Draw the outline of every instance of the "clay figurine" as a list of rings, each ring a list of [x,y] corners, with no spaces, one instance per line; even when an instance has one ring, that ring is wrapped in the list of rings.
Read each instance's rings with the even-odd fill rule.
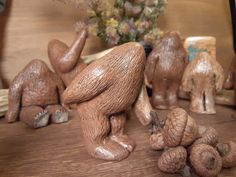
[[[236,55],[232,60],[232,61],[228,70],[228,72],[226,76],[226,79],[224,83],[224,89],[228,89],[229,90],[234,89],[235,93],[235,104],[236,102]]]
[[[213,114],[216,113],[215,109],[215,105],[214,96],[216,91],[221,91],[221,90],[223,86],[224,78],[224,73],[223,69],[219,63],[206,52],[202,52],[198,54],[200,55],[196,58],[191,62],[189,64],[186,68],[183,76],[182,85],[182,89],[186,92],[190,92],[191,96],[191,99],[190,110],[197,113]]]
[[[61,106],[60,101],[60,96],[64,90],[64,86],[62,81],[56,74],[51,71],[43,61],[39,60],[32,60],[14,79],[10,86],[8,100],[9,98],[9,106],[6,118],[9,123],[17,121],[19,119],[28,125],[33,128],[39,128],[45,126],[49,123],[50,117],[52,123],[60,123],[68,121],[68,112]]]
[[[69,48],[65,43],[64,43],[58,40],[53,40],[49,42],[48,47],[48,55],[52,66],[55,71],[60,77],[63,81],[66,86],[68,86],[70,82],[74,79],[75,76],[83,70],[86,66],[86,65],[80,58],[80,56],[84,47],[86,40],[86,39],[88,35],[86,27],[83,23],[77,23],[76,26],[77,35],[75,40]]]
[[[146,75],[148,83],[152,85],[153,95],[152,93],[151,103],[154,108],[161,109],[172,109],[178,107],[178,102],[177,95],[181,81],[184,69],[188,62],[188,58],[187,53],[184,48],[183,44],[179,35],[177,32],[167,32],[163,37],[160,43],[153,50],[149,56],[147,60],[146,69]]]
[[[123,131],[126,118],[126,111],[133,105],[137,116],[144,125],[150,124],[152,119],[150,115],[151,106],[148,100],[147,94],[143,87],[145,62],[146,62],[144,49],[139,43],[131,42],[122,45],[115,48],[109,53],[100,59],[95,61],[89,65],[78,75],[74,79],[64,92],[62,97],[65,104],[72,104],[76,103],[78,112],[81,119],[81,126],[88,151],[93,157],[108,160],[121,160],[127,157],[134,148],[136,143],[126,135],[125,135]]]

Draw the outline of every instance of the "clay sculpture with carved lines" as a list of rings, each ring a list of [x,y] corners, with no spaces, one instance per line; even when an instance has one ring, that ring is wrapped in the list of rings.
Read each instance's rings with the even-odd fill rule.
[[[146,59],[143,47],[139,43],[131,42],[122,45],[115,48],[109,53],[100,59],[90,64],[79,74],[75,78],[63,93],[63,102],[66,104],[77,104],[78,115],[81,117],[81,126],[88,151],[93,157],[108,160],[121,160],[127,157],[134,148],[136,143],[123,132],[126,117],[126,112],[133,104],[133,109],[137,116],[144,125],[150,124],[152,120],[150,113],[152,109],[150,103],[149,103],[147,94],[143,85],[144,78],[143,76]]]
[[[190,92],[191,101],[190,106],[190,110],[197,113],[212,114],[216,113],[215,108],[215,99],[214,101],[215,92],[221,91],[224,81],[224,73],[223,69],[219,63],[206,52],[201,52],[196,59],[189,63],[185,70],[182,81],[182,89],[186,92]]]
[[[234,100],[236,104],[236,56],[233,57],[235,58],[233,58],[227,73],[226,78],[224,84],[224,89],[234,89]]]
[[[68,86],[70,82],[74,79],[75,76],[83,70],[86,66],[86,65],[80,58],[80,56],[84,47],[86,40],[86,39],[88,35],[86,26],[82,23],[80,22],[76,24],[76,30],[77,34],[75,40],[69,48],[65,43],[64,43],[58,40],[53,40],[49,42],[48,47],[48,53],[49,59],[53,68],[63,81],[66,86]]]
[[[154,108],[161,109],[172,109],[178,107],[178,102],[177,95],[181,81],[185,66],[188,62],[188,58],[187,53],[184,48],[181,38],[177,32],[167,32],[164,36],[160,43],[152,51],[148,57],[146,67],[146,71],[145,71],[147,79],[148,84],[152,86],[153,94],[151,99],[151,103]]]
[[[60,78],[56,74],[52,72],[44,62],[40,60],[32,60],[14,79],[11,84],[9,90],[9,97],[8,95],[9,102],[9,106],[6,118],[9,123],[17,121],[19,119],[28,125],[33,128],[39,128],[47,125],[50,121],[53,123],[60,123],[68,121],[68,113],[61,105],[61,101],[60,96],[64,90],[64,85]]]

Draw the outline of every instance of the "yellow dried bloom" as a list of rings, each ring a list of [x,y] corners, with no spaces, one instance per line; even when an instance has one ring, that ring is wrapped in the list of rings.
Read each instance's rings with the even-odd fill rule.
[[[118,21],[113,18],[110,19],[106,21],[106,25],[114,28],[118,27],[118,23],[119,25]]]

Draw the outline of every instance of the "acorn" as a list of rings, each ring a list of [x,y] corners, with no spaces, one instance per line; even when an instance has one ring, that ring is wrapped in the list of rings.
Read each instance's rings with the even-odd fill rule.
[[[149,142],[151,146],[151,149],[156,150],[163,150],[165,146],[165,144],[163,140],[163,137],[161,132],[158,133],[154,134],[153,133],[150,137]]]
[[[199,134],[200,138],[199,138],[193,143],[194,145],[197,144],[206,144],[210,145],[214,147],[217,145],[219,137],[217,131],[212,127],[207,127],[207,128],[203,126],[199,126]]]
[[[163,139],[166,146],[170,147],[174,147],[180,145],[185,146],[189,145],[195,140],[199,137],[198,130],[198,126],[193,118],[189,116],[185,110],[181,108],[175,108],[177,109],[173,109],[167,116],[167,120],[166,118],[165,126],[163,128]]]
[[[236,143],[232,141],[230,141],[226,143],[221,143],[217,144],[217,146],[216,147],[222,158],[223,163],[223,167],[226,168],[230,168],[236,166]]]
[[[167,149],[169,150],[164,151],[158,160],[158,168],[162,171],[168,173],[180,173],[184,176],[190,176],[190,172],[188,166],[186,166],[187,154],[186,149],[182,146],[178,146],[178,147]]]
[[[198,175],[204,177],[215,177],[218,175],[222,168],[222,160],[219,154],[216,149],[215,150],[212,146],[205,144],[196,144],[191,148],[190,155],[190,161],[193,168]]]

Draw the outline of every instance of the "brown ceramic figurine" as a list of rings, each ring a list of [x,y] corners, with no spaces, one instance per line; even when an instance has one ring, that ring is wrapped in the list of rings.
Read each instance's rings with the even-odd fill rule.
[[[151,123],[150,113],[151,107],[148,102],[148,98],[142,86],[144,80],[143,75],[145,64],[145,55],[143,47],[137,43],[131,42],[117,47],[100,59],[92,63],[88,66],[78,75],[75,78],[63,93],[63,102],[66,104],[72,104],[77,103],[78,107],[77,108],[78,112],[81,117],[81,126],[88,151],[91,155],[97,158],[109,160],[121,160],[127,157],[134,148],[135,144],[133,140],[128,137],[123,131],[126,118],[126,110],[133,104],[138,117],[143,124],[147,125]],[[144,105],[146,101],[148,105]]]
[[[190,92],[191,96],[191,102],[190,107],[191,111],[199,113],[212,114],[216,113],[215,109],[215,105],[214,96],[216,91],[220,91],[222,88],[224,80],[224,74],[223,69],[219,63],[206,52],[199,53],[199,56],[190,63],[189,64],[186,68],[183,76],[182,85],[183,90],[187,92]]]
[[[51,71],[43,61],[37,60],[32,60],[15,78],[11,84],[9,90],[9,106],[6,118],[9,123],[17,121],[19,117],[19,119],[33,128],[39,128],[47,125],[51,116],[52,123],[60,123],[64,122],[68,120],[68,112],[61,106],[60,101],[60,96],[64,90],[64,86],[62,81],[56,74]]]
[[[229,89],[227,90],[234,89],[235,93],[235,104],[236,102],[236,55],[232,60],[232,61],[228,70],[228,72],[226,76],[226,79],[224,83],[224,89]]]
[[[152,106],[159,109],[170,109],[178,107],[177,93],[180,85],[184,69],[188,61],[187,53],[184,48],[180,37],[177,32],[167,32],[161,41],[156,48],[155,47],[147,59],[146,70],[146,75],[148,83],[152,85],[153,93],[151,100]]]
[[[87,30],[85,25],[81,23],[77,23],[76,26],[77,35],[75,40],[69,48],[65,43],[64,43],[58,40],[51,40],[48,46],[48,55],[52,66],[55,71],[60,77],[63,81],[66,86],[68,86],[70,82],[74,79],[75,76],[83,70],[86,66],[86,65],[80,58],[80,56],[84,47],[86,40],[88,33],[87,35]]]
[[[234,58],[232,60],[226,76],[226,79],[224,83],[224,89],[225,89],[229,90],[234,88],[234,80],[236,83],[236,79],[234,75],[235,75],[236,71],[236,56],[234,56]]]

